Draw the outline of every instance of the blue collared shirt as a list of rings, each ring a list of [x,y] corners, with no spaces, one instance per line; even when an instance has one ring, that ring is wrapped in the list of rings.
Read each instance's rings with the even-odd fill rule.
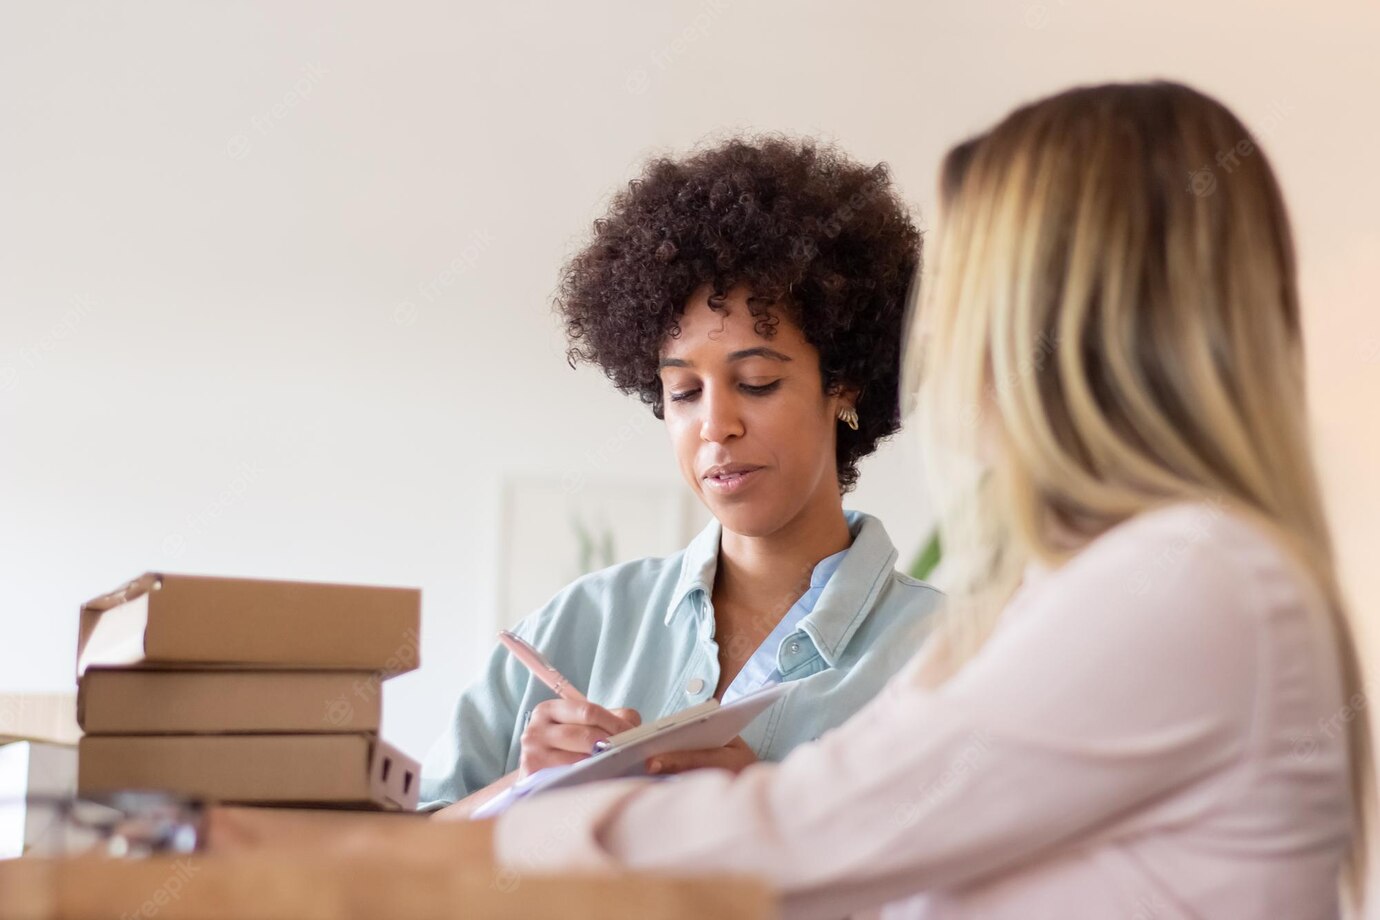
[[[843,550],[820,561],[812,571],[809,586],[768,635],[724,691],[721,702],[726,703],[782,680],[782,674],[777,665],[777,653],[783,641],[796,630],[801,620],[812,612],[830,578],[849,551]]]
[[[919,648],[942,596],[936,588],[895,571],[898,554],[880,521],[860,512],[845,512],[854,541],[849,548],[814,565],[801,596],[782,599],[789,608],[726,691],[728,698],[776,679],[800,684],[753,722],[741,735],[762,760],[780,760],[793,748],[841,724],[866,703]],[[580,578],[515,628],[592,700],[608,708],[632,707],[648,722],[711,698],[721,678],[712,597],[722,527],[713,521],[681,553],[620,564]],[[423,768],[420,809],[434,808],[463,798],[519,767],[521,734],[536,704],[556,696],[498,644],[479,678],[461,695],[449,725],[427,755]]]

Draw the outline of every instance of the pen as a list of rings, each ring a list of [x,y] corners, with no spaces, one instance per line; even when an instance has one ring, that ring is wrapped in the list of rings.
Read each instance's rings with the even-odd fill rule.
[[[525,666],[543,683],[563,699],[571,701],[584,702],[587,698],[569,682],[536,648],[508,630],[501,630],[498,634],[499,641]]]

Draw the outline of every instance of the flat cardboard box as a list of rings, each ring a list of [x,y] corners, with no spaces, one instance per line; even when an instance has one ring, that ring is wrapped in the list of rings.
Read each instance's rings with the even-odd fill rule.
[[[12,740],[31,740],[74,745],[82,734],[75,718],[75,694],[68,692],[45,692],[41,693],[12,693],[0,694],[0,742]]]
[[[224,803],[313,805],[361,808],[415,810],[418,802],[420,763],[393,747],[368,734],[236,735],[83,736],[78,748],[78,795],[93,796],[124,790],[155,790]]]
[[[90,666],[134,666],[217,665],[229,667],[361,670],[396,675],[419,666],[420,591],[414,589],[147,573],[119,589],[84,604],[80,616],[77,672],[79,676]]]
[[[378,733],[381,720],[381,675],[359,671],[198,671],[89,668],[81,678],[77,700],[77,720],[86,734],[113,734],[340,733]]]
[[[77,830],[66,825],[54,805],[54,801],[70,799],[75,792],[77,765],[77,747],[38,741],[14,741],[0,744],[0,860],[31,854],[58,855],[74,841],[70,839]],[[95,837],[87,837],[86,842],[92,842]]]

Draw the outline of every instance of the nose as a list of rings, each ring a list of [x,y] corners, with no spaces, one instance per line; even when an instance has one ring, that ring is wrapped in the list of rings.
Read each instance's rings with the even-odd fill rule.
[[[701,425],[701,439],[706,442],[721,443],[743,435],[744,431],[743,421],[738,401],[730,388],[706,387],[703,393],[700,405],[702,410]]]

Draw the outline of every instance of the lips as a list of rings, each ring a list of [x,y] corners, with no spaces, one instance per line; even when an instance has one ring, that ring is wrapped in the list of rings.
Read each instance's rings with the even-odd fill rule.
[[[758,478],[764,467],[757,465],[738,463],[716,465],[706,470],[701,479],[707,488],[719,494],[729,495],[740,491]]]

